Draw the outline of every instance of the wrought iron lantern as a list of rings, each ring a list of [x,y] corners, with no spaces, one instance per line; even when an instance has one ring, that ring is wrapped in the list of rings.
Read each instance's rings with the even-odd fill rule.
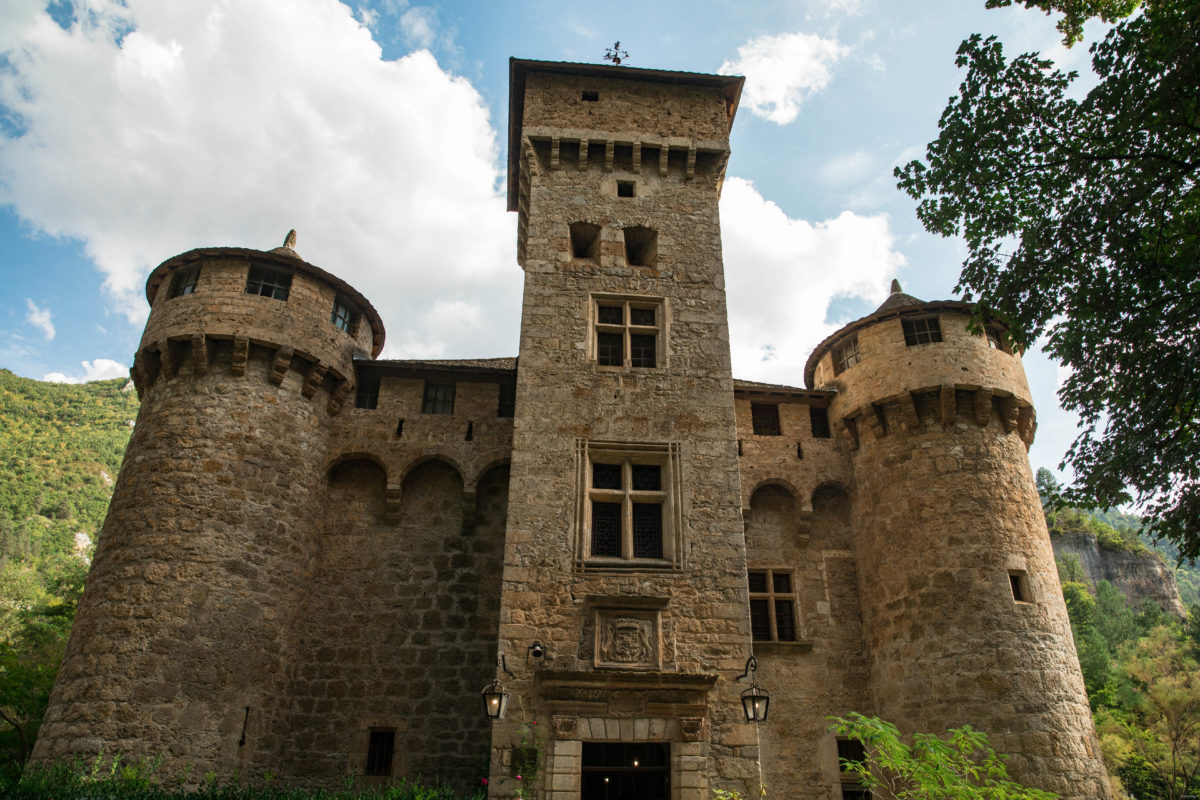
[[[481,694],[485,712],[488,718],[494,721],[502,719],[506,712],[510,699],[510,695],[501,682],[497,678],[482,690]]]
[[[768,714],[770,699],[770,693],[758,686],[756,677],[757,665],[757,659],[752,655],[747,659],[745,671],[734,680],[741,680],[749,676],[752,681],[752,686],[741,694],[741,700],[745,717],[747,722],[761,723],[766,721]]]

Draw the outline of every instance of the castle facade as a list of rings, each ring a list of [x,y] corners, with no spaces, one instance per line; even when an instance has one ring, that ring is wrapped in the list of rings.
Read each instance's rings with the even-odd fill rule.
[[[509,127],[509,209],[518,213],[518,260],[526,275],[518,359],[380,361],[385,329],[370,301],[341,279],[299,258],[291,240],[271,251],[209,247],[169,258],[148,277],[150,317],[131,372],[142,404],[34,758],[101,752],[162,757],[165,770],[324,784],[416,777],[472,788],[487,776],[489,796],[579,800],[702,800],[715,787],[779,797],[854,800],[868,796],[838,765],[856,746],[828,732],[830,715],[876,714],[913,733],[969,724],[986,732],[1019,781],[1078,799],[1110,796],[1027,453],[1036,423],[1021,363],[998,323],[973,332],[968,304],[921,301],[901,292],[817,346],[799,388],[735,380],[731,374],[718,205],[742,78],[513,59]],[[746,719],[764,695],[770,695],[766,721]]]

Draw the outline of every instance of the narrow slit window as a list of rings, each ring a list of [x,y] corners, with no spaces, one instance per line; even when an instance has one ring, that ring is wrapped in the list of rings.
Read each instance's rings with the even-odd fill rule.
[[[372,730],[370,734],[368,745],[367,761],[365,773],[369,776],[390,776],[392,772],[392,763],[394,754],[395,732],[391,730]]]

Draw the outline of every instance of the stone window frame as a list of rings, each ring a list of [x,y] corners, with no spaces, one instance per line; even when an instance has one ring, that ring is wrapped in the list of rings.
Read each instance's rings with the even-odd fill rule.
[[[859,363],[861,359],[857,335],[853,334],[838,342],[832,349],[832,359],[834,374],[838,375]]]
[[[171,278],[168,294],[168,298],[175,298],[194,294],[195,292],[201,270],[201,266],[193,266],[175,271]]]
[[[781,436],[782,433],[778,403],[759,403],[751,402],[751,420],[753,434],[759,436]]]
[[[656,296],[592,294],[589,299],[589,358],[599,368],[605,370],[660,369],[667,367],[668,307],[665,298]],[[653,364],[634,363],[633,353],[634,337],[654,336]],[[602,353],[601,336],[620,335],[620,363],[601,363],[612,360],[611,356]],[[622,310],[621,322],[602,321],[603,314],[601,308],[609,309],[619,305]],[[654,310],[654,324],[633,323],[634,311]]]
[[[941,343],[943,339],[939,316],[924,316],[906,317],[901,319],[902,327],[906,346],[910,347],[923,344]]]
[[[1028,571],[1021,569],[1009,569],[1007,572],[1011,594],[1014,603],[1018,605],[1033,605],[1035,602],[1032,591]]]
[[[294,273],[285,270],[259,266],[251,266],[248,273],[245,293],[274,299],[287,302]]]
[[[858,760],[852,758],[853,753],[848,752],[850,745],[856,745],[855,750],[861,752],[862,758],[866,758],[865,745],[860,741],[847,737],[836,737],[835,743],[839,784],[838,783],[839,795],[845,800],[872,800],[873,796],[868,788],[862,785],[857,775],[845,769],[842,760]]]
[[[423,387],[422,414],[453,415],[456,391],[456,385],[453,381],[449,382],[442,382],[426,380]]]
[[[332,306],[331,321],[335,328],[353,336],[357,326],[358,314],[354,307],[342,295],[337,295]]]
[[[796,642],[801,641],[795,577],[795,571],[789,567],[749,565],[747,571],[751,618],[752,622],[752,639],[755,643],[768,642]],[[754,604],[755,600],[766,601],[767,621],[768,625],[767,638],[757,637],[754,632]],[[791,605],[787,613],[790,620],[790,638],[781,638],[779,625],[780,603],[787,603]],[[764,575],[763,590],[754,590],[752,578],[755,575]],[[775,576],[786,577],[787,585],[786,589],[780,589]]]
[[[682,569],[684,562],[683,534],[684,530],[680,444],[675,442],[630,442],[578,439],[576,443],[576,510],[575,561],[578,568],[590,570],[603,569],[661,571]],[[632,505],[635,499],[659,504],[662,509],[662,558],[633,558]],[[622,505],[620,556],[592,556],[592,509],[594,501],[611,502],[619,493]],[[638,492],[624,482],[621,491],[593,489],[593,464],[622,464],[623,481],[631,475],[633,465],[656,465],[660,467],[661,488],[657,491]]]

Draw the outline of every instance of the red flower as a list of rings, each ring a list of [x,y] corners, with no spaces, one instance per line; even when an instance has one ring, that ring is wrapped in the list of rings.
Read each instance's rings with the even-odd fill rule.
[[[515,779],[519,781],[522,780],[522,776],[521,775],[517,775],[516,774]]]
[[[487,778],[486,777],[481,779],[481,783],[483,786],[487,786],[489,782]]]

